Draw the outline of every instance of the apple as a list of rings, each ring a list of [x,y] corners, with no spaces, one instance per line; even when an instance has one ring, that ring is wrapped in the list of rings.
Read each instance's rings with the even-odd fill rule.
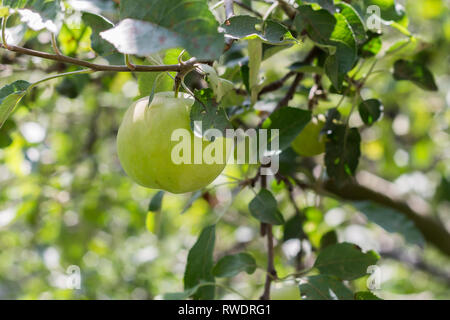
[[[325,124],[325,120],[314,117],[312,119],[304,128],[291,144],[292,147],[299,155],[307,157],[314,156],[323,153],[325,150],[325,135],[320,135],[320,132]]]
[[[299,287],[297,284],[292,283],[286,284],[282,284],[276,283],[272,288],[270,294],[270,298],[273,300],[301,300],[300,292]]]
[[[211,143],[221,143],[227,139],[219,138],[211,142],[194,134],[190,127],[190,110],[195,100],[189,95],[180,93],[178,98],[174,97],[174,92],[161,92],[155,94],[152,102],[148,106],[148,98],[141,99],[132,104],[126,112],[117,134],[117,149],[120,162],[126,174],[139,184],[145,187],[165,190],[174,193],[183,193],[197,190],[211,183],[224,170],[226,163],[226,158],[216,163],[194,162],[194,157],[199,156],[203,160],[202,154]],[[173,160],[172,151],[181,141],[172,141],[172,133],[177,129],[185,129],[188,134],[188,140],[191,149],[185,154],[191,154],[191,159],[182,163]],[[196,144],[201,147],[194,148]]]

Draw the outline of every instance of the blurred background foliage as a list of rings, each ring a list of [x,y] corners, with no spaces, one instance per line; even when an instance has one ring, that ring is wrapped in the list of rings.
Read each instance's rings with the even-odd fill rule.
[[[216,258],[244,248],[256,258],[258,269],[253,275],[241,274],[231,279],[219,280],[250,298],[259,298],[264,283],[266,256],[264,242],[259,236],[259,222],[248,213],[248,204],[255,195],[248,187],[237,194],[233,177],[243,178],[254,173],[248,166],[229,166],[203,196],[196,199],[190,207],[185,207],[193,195],[164,195],[161,209],[155,212],[148,211],[150,199],[157,191],[143,188],[132,182],[121,169],[116,153],[115,136],[123,114],[134,99],[145,94],[139,91],[137,74],[104,72],[59,79],[43,84],[24,97],[15,113],[0,131],[0,299],[154,299],[167,292],[181,291],[187,254],[201,230],[221,217],[217,227]],[[418,197],[434,208],[438,219],[450,229],[450,6],[447,0],[403,1],[409,20],[409,29],[423,41],[425,47],[416,58],[423,59],[435,75],[439,92],[425,92],[407,81],[395,82],[390,71],[393,61],[414,48],[407,47],[379,63],[363,92],[363,96],[381,98],[385,109],[383,120],[362,131],[362,157],[359,170],[370,172],[392,182],[402,195]],[[405,243],[401,237],[388,233],[365,218],[349,204],[308,192],[295,193],[295,200],[306,213],[305,230],[312,241],[302,245],[305,268],[314,262],[315,249],[336,233],[338,240],[355,243],[365,250],[372,249],[381,253],[382,284],[376,295],[386,299],[450,299],[450,260],[429,245],[423,250]],[[66,18],[58,38],[61,51],[66,55],[92,59],[90,31],[70,5],[92,5],[113,21],[117,19],[114,1],[67,1]],[[73,67],[37,58],[32,58],[1,50],[0,55],[0,87],[19,79],[35,82],[52,72],[72,71]],[[304,55],[312,45],[307,41],[301,49],[287,49],[264,61],[262,66],[266,79],[278,79],[288,71],[287,67]],[[298,241],[283,241],[282,227],[274,227],[276,242],[276,268],[280,277],[295,272],[296,256],[300,246]],[[49,32],[26,29],[17,19],[11,18],[7,31],[27,47],[48,52],[51,48]],[[65,290],[66,270],[71,264],[81,267],[82,283],[80,290]],[[286,191],[272,181],[272,188],[279,201],[280,210],[287,220],[295,212],[285,195]],[[402,35],[384,25],[383,49],[400,40]],[[307,100],[301,89],[312,85],[306,77],[290,106],[304,105]],[[320,103],[317,112],[323,112],[336,104],[340,96],[330,94],[329,101]],[[366,277],[350,283],[356,292],[366,290]],[[167,64],[178,56],[179,50],[170,50],[161,56]],[[112,54],[104,58],[110,63],[123,63],[120,55]],[[262,103],[269,104],[280,99],[281,94],[271,93]],[[240,298],[218,287],[219,298]],[[340,110],[345,114],[351,110],[351,101],[345,100]],[[350,121],[354,126],[362,122],[355,112]],[[232,63],[236,49],[224,57]],[[257,8],[267,9],[266,5],[258,3]],[[228,78],[233,79],[233,71],[228,71]],[[170,82],[161,85],[172,87]]]

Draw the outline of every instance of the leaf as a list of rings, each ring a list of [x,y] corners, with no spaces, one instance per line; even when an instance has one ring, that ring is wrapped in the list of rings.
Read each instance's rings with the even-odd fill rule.
[[[212,272],[214,276],[219,277],[233,277],[240,273],[244,271],[249,274],[253,274],[256,269],[256,262],[254,258],[250,254],[246,253],[240,253],[233,255],[228,255],[220,259],[214,267]]]
[[[215,282],[214,276],[212,275],[213,261],[213,253],[215,241],[215,225],[211,225],[203,229],[197,241],[189,252],[184,277],[184,284],[185,290],[193,288],[202,281],[209,282]],[[206,286],[198,289],[193,295],[194,299],[213,299],[214,297],[215,287],[211,286]]]
[[[375,265],[379,257],[375,252],[371,251],[364,253],[355,245],[350,243],[337,243],[339,244],[332,245],[325,248],[320,251],[314,265],[314,267],[319,269],[320,273],[330,275],[342,280],[353,280],[361,277],[367,274],[367,268],[372,265]]]
[[[63,17],[60,1],[50,0],[42,1],[44,0],[3,0],[3,6],[5,6],[16,9],[20,16],[23,23],[27,24],[28,27],[36,31],[46,29],[53,33],[57,33],[61,26]]]
[[[189,298],[190,296],[194,295],[200,286],[200,283],[199,285],[181,292],[166,293],[163,295],[163,299],[166,300],[185,300]]]
[[[13,141],[11,137],[10,136],[10,131],[11,131],[16,128],[16,126],[15,122],[10,119],[8,119],[0,129],[0,149],[5,148],[11,145]]]
[[[113,52],[115,50],[113,46],[109,43],[102,39],[98,34],[103,31],[111,28],[114,26],[112,22],[103,17],[99,15],[87,12],[82,12],[82,18],[83,22],[92,29],[91,38],[91,47],[97,54],[102,55]]]
[[[325,9],[331,13],[333,15],[336,10],[336,8],[333,2],[333,0],[297,0],[297,3],[300,5],[304,3],[312,4],[313,3],[320,5],[321,8]]]
[[[362,57],[367,58],[375,56],[381,49],[382,47],[382,42],[380,37],[381,35],[377,33],[369,32],[368,33],[368,40],[364,43],[362,45],[359,50],[359,53]]]
[[[367,291],[367,292],[360,291],[362,292],[359,292],[355,293],[354,300],[384,300],[375,295],[371,292]]]
[[[200,64],[199,67],[206,75],[216,98],[217,102],[220,102],[225,95],[230,91],[233,89],[234,84],[230,81],[219,77],[215,69],[212,67],[208,65],[204,64]]]
[[[407,242],[421,246],[423,246],[425,242],[423,236],[412,221],[402,213],[390,208],[379,206],[367,201],[363,201],[359,202],[353,202],[356,209],[364,214],[371,222],[375,223],[384,229],[389,232],[395,232],[401,234]]]
[[[158,211],[161,209],[163,196],[164,196],[164,191],[158,191],[153,197],[150,202],[149,204],[148,211]]]
[[[314,276],[310,276],[302,279],[303,282],[299,286],[301,297],[305,300],[353,300],[353,293],[340,281],[336,279],[326,275],[318,275]]]
[[[278,135],[270,136],[270,141],[276,138],[279,138],[279,149],[282,150],[288,148],[298,135],[309,122],[312,116],[310,111],[300,109],[291,107],[284,107],[273,112],[263,125],[263,128],[268,129],[270,134],[270,129],[278,129]]]
[[[295,17],[294,24],[299,33],[305,31],[311,39],[319,45],[323,46],[328,50],[329,56],[325,62],[325,70],[327,75],[337,90],[341,90],[343,79],[346,73],[352,69],[357,58],[356,41],[352,29],[344,16],[339,13],[332,14],[328,11],[323,9],[317,10],[313,10],[311,6],[307,5],[303,5],[298,8],[299,14]]]
[[[326,143],[326,147],[325,162],[328,176],[334,179],[336,183],[341,185],[347,181],[349,177],[353,176],[356,171],[361,153],[360,150],[361,137],[357,128],[349,128],[344,125],[339,124],[334,127],[328,135],[328,140]]]
[[[364,43],[367,39],[367,37],[364,25],[362,19],[354,8],[350,5],[346,3],[342,2],[337,5],[340,10],[340,12],[345,18],[351,27],[351,28],[354,33],[356,42],[360,44]]]
[[[203,136],[208,129],[216,129],[222,132],[223,136],[225,136],[226,129],[232,128],[224,108],[219,107],[214,99],[212,98],[213,94],[212,90],[209,87],[208,89],[196,90],[195,95],[196,99],[191,109],[190,114],[191,128],[197,136]],[[196,122],[201,124],[201,126],[196,126]]]
[[[397,80],[408,80],[412,82],[421,88],[425,90],[432,91],[437,91],[438,88],[435,82],[433,74],[430,71],[426,66],[418,62],[412,61],[401,60],[397,60],[394,65],[394,78]]]
[[[227,35],[235,39],[253,39],[258,38],[265,43],[268,43],[274,45],[280,45],[288,43],[296,43],[297,41],[291,34],[286,27],[279,23],[271,20],[264,21],[261,19],[247,15],[236,15],[227,20],[227,22],[221,26]]]
[[[191,55],[201,59],[216,59],[221,55],[223,48],[224,36],[218,32],[218,23],[210,11],[206,0],[199,0],[195,1],[189,0],[121,0],[120,5],[120,16],[121,22],[114,28],[104,31],[99,35],[111,43],[122,53],[128,54],[147,55],[171,48],[180,47],[185,48]]]
[[[18,80],[8,85],[7,85],[0,89],[0,128],[1,128],[10,115],[14,110],[16,106],[21,99],[26,93],[26,91],[30,85],[30,83],[26,81],[22,80]]]
[[[284,220],[282,215],[278,210],[277,206],[277,202],[271,192],[266,189],[261,189],[259,193],[255,197],[249,204],[249,208],[250,212],[255,218],[264,223],[276,225],[280,225],[284,224]]]
[[[339,122],[341,115],[337,108],[329,108],[326,114],[326,121],[324,126],[321,131],[321,134],[331,134],[336,127]]]
[[[401,20],[405,16],[405,12],[403,6],[398,3],[394,0],[363,0],[361,9],[364,13],[368,7],[374,5],[380,9],[381,19],[387,22],[390,21],[397,21]]]
[[[283,241],[287,241],[291,239],[300,239],[304,237],[305,235],[303,229],[303,221],[302,217],[298,214],[296,214],[284,224]]]
[[[371,125],[378,120],[379,120],[382,114],[384,109],[382,103],[377,99],[369,99],[361,102],[358,107],[358,110],[361,118],[365,124],[370,126]]]
[[[320,242],[320,248],[321,250],[331,245],[338,243],[338,239],[337,234],[335,230],[330,230],[321,237]]]

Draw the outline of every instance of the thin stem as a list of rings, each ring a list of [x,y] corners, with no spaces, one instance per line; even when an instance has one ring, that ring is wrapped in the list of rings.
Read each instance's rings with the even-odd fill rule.
[[[124,55],[125,59],[125,63],[129,69],[134,71],[136,68],[136,67],[132,62],[131,64],[131,60],[130,55],[126,54]]]
[[[266,228],[265,232],[267,236],[268,256],[267,272],[263,295],[259,298],[262,300],[270,300],[270,295],[271,283],[278,278],[274,265],[274,247],[273,240],[272,225],[265,224],[262,226]]]
[[[90,73],[95,72],[95,70],[87,69],[82,69],[84,70],[80,70],[64,73],[58,74],[44,78],[38,81],[31,84],[27,89],[28,92],[33,88],[39,84],[44,82],[50,80],[61,77],[66,76],[81,74]]]
[[[7,20],[9,16],[5,16],[4,18],[3,16],[1,29],[2,43],[4,47],[5,45],[5,48],[9,48],[8,47],[6,39],[6,26]]]
[[[56,37],[54,33],[52,33],[51,36],[51,42],[53,49],[55,53],[55,54],[59,55],[63,55],[62,54],[58,47]]]

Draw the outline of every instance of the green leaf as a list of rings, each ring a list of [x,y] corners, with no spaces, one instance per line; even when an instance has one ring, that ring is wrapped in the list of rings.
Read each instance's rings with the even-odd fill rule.
[[[275,45],[279,45],[289,43],[296,43],[296,41],[286,27],[279,23],[271,20],[264,21],[261,19],[247,15],[236,15],[227,20],[227,22],[221,26],[227,35],[235,39],[251,39],[258,38],[264,42]]]
[[[305,300],[353,300],[353,293],[340,281],[332,277],[325,275],[315,275],[317,276],[312,276],[302,279],[303,282],[299,286],[301,297]]]
[[[240,254],[230,255],[226,256],[220,259],[214,267],[212,272],[214,276],[219,277],[233,277],[240,273],[244,271],[249,274],[253,274],[256,269],[256,262],[254,258],[250,254],[246,253],[238,253]]]
[[[321,237],[320,242],[320,248],[321,250],[331,245],[337,244],[338,243],[338,239],[337,234],[335,230],[330,230]]]
[[[219,77],[216,70],[212,67],[206,64],[200,64],[198,67],[204,72],[208,80],[210,87],[213,91],[217,102],[220,102],[227,93],[233,89],[234,84],[230,81]]]
[[[345,18],[351,27],[351,28],[354,33],[356,42],[360,44],[364,43],[367,39],[367,37],[364,25],[362,19],[354,8],[350,5],[346,3],[342,2],[337,5],[340,10],[340,12]]]
[[[224,36],[218,32],[218,23],[210,11],[206,0],[167,0],[163,1],[157,0],[121,0],[120,5],[120,16],[121,22],[115,27],[101,33],[101,37],[113,44],[119,52],[127,54],[147,55],[171,48],[180,47],[185,48],[191,55],[201,59],[216,59],[221,55],[224,44]]]
[[[299,14],[295,17],[294,24],[298,32],[306,31],[308,35],[313,41],[322,46],[328,51],[329,55],[325,62],[325,70],[333,85],[339,90],[341,90],[342,82],[346,73],[352,69],[357,57],[356,42],[354,34],[344,15],[337,13],[333,15],[328,11],[323,9],[317,10],[313,10],[312,6],[304,5],[299,7]]]
[[[200,286],[200,283],[199,285],[181,292],[166,293],[163,295],[163,299],[166,300],[185,300],[189,298],[190,296],[194,295]]]
[[[355,293],[354,300],[383,300],[375,295],[371,292],[367,291],[367,292],[362,291],[360,292]]]
[[[304,237],[303,224],[303,218],[298,214],[296,214],[284,224],[283,241],[287,241],[291,239],[300,239]]]
[[[284,220],[282,215],[278,210],[277,206],[277,202],[271,192],[266,189],[261,189],[259,193],[255,197],[249,204],[249,208],[250,212],[254,217],[260,221],[268,224],[279,225],[284,224]]]
[[[11,131],[16,128],[15,122],[10,119],[8,119],[0,129],[0,149],[5,148],[11,145],[13,141],[11,137],[10,136],[10,131]]]
[[[197,241],[189,252],[184,277],[184,284],[185,290],[193,288],[203,281],[208,282],[215,282],[214,276],[212,275],[213,261],[213,253],[215,241],[215,225],[211,225],[203,229]],[[194,299],[213,299],[214,297],[215,287],[211,286],[206,286],[198,289],[193,295]]]
[[[10,115],[14,110],[16,106],[21,99],[26,93],[26,91],[30,85],[30,83],[26,81],[22,80],[18,80],[8,85],[7,85],[0,89],[0,128],[1,128]]]
[[[314,267],[318,268],[321,274],[325,274],[330,275],[342,280],[353,280],[361,277],[367,274],[367,268],[372,265],[375,265],[379,258],[375,252],[371,251],[364,253],[356,245],[349,243],[341,243],[329,246],[320,251],[314,265]]]
[[[421,246],[423,246],[425,242],[423,236],[412,221],[405,216],[404,214],[393,209],[376,205],[368,201],[364,201],[360,202],[354,202],[354,206],[370,220],[389,232],[395,232],[401,234],[407,242]]]
[[[218,106],[216,102],[213,98],[213,91],[209,88],[205,89],[195,91],[195,94],[196,99],[191,109],[190,114],[191,128],[197,136],[201,136],[205,134],[208,129],[216,129],[222,132],[223,136],[225,136],[226,129],[232,128],[224,108]],[[196,127],[195,122],[201,122],[201,127]]]
[[[420,63],[415,61],[397,60],[394,65],[394,78],[397,80],[408,80],[412,82],[421,88],[425,90],[432,91],[437,91],[438,88],[435,82],[433,74],[430,71],[426,66]]]
[[[328,176],[334,179],[336,183],[342,185],[348,180],[348,178],[354,175],[356,171],[361,153],[360,150],[361,137],[357,128],[348,128],[347,126],[339,124],[334,127],[328,135],[328,139],[326,146],[325,162]]]
[[[164,191],[158,191],[153,197],[150,202],[149,204],[148,211],[158,211],[161,209],[163,196],[164,196]]]
[[[359,53],[362,57],[367,58],[375,56],[381,50],[382,46],[382,42],[380,37],[381,35],[377,33],[369,32],[368,33],[368,40],[363,44],[362,45],[359,50]]]
[[[363,0],[361,7],[362,12],[365,12],[369,6],[374,5],[380,8],[381,19],[387,22],[390,21],[397,21],[401,20],[405,16],[405,12],[403,6],[398,3],[394,0]]]
[[[309,122],[311,119],[312,115],[310,111],[300,109],[291,107],[284,107],[279,109],[272,113],[268,119],[264,123],[262,128],[269,129],[268,134],[270,134],[270,142],[277,137],[279,138],[279,149],[282,150],[288,148],[298,135]],[[270,129],[278,129],[278,136],[271,136]]]
[[[320,5],[321,8],[325,9],[331,13],[333,15],[336,10],[336,8],[333,2],[333,0],[297,0],[297,3],[300,5],[304,3],[310,4],[314,3]]]
[[[358,110],[361,118],[365,124],[370,126],[371,125],[378,120],[379,120],[383,112],[383,106],[381,102],[377,99],[369,99],[361,102],[358,107]]]
[[[61,26],[63,17],[60,1],[52,0],[3,0],[3,5],[6,6],[17,9],[20,16],[20,20],[30,28],[36,31],[46,29],[53,33],[57,33]]]
[[[103,17],[99,15],[87,12],[82,12],[82,18],[83,22],[92,29],[91,38],[91,47],[97,54],[102,55],[110,53],[115,50],[113,46],[109,43],[102,39],[99,35],[99,33],[108,29],[114,27],[113,23]]]

